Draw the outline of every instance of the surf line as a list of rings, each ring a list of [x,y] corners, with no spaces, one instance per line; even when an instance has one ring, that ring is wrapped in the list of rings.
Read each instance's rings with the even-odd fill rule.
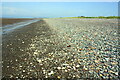
[[[11,32],[15,30],[16,29],[18,29],[30,24],[40,21],[41,20],[28,20],[30,21],[21,22],[10,25],[5,25],[7,26],[2,27],[2,34],[6,34]]]

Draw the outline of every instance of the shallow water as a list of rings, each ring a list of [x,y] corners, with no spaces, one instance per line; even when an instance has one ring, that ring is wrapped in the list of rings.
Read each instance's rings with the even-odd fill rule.
[[[10,25],[6,25],[2,27],[2,34],[6,34],[11,32],[15,30],[16,29],[23,27],[32,23],[39,21],[40,20],[28,20],[30,21],[21,22]],[[1,33],[0,32],[0,34],[1,34]]]

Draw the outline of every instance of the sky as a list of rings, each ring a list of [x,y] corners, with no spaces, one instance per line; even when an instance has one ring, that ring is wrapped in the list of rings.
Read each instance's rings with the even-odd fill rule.
[[[118,2],[120,0],[0,0],[3,2]]]
[[[2,8],[1,7],[0,9],[2,9],[2,13],[2,17],[11,18],[36,18],[47,17],[51,18],[52,16],[52,18],[57,17],[69,17],[86,16],[117,16],[118,14],[118,3],[116,2],[2,2]]]

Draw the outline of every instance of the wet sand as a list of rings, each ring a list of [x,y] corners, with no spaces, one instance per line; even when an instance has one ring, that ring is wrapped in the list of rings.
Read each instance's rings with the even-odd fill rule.
[[[25,21],[30,20],[34,20],[29,18],[23,18],[25,19],[21,18],[3,18],[1,19],[0,19],[2,22],[2,26],[8,25],[16,23]]]

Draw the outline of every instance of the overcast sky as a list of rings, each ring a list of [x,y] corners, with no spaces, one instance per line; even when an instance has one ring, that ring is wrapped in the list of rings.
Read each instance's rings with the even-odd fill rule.
[[[12,17],[14,18],[19,17],[17,18],[34,17],[68,17],[85,16],[117,16],[118,14],[118,3],[116,2],[3,2],[2,5],[2,17],[8,17],[12,18]]]

